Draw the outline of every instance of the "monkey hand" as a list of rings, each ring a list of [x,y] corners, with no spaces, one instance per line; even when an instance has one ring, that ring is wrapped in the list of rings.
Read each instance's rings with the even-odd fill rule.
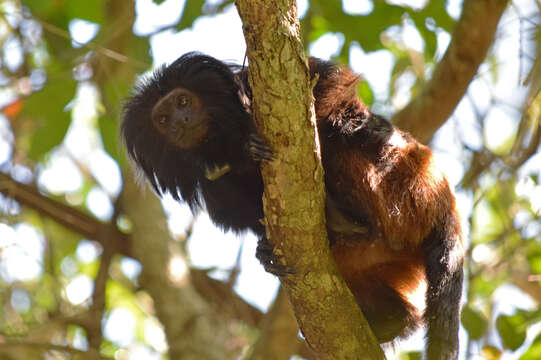
[[[259,134],[255,133],[250,133],[248,141],[246,145],[246,148],[252,159],[257,162],[266,161],[271,161],[275,159],[275,155],[272,149],[268,146],[263,138]]]
[[[259,239],[258,244],[256,251],[256,256],[266,271],[274,275],[279,277],[295,273],[294,269],[282,264],[284,259],[279,255],[274,254],[274,247],[268,240],[265,235]]]

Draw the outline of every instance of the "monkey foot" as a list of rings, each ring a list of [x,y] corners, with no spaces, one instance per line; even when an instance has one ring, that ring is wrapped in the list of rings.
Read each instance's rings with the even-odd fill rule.
[[[282,256],[274,254],[274,246],[270,243],[266,237],[262,237],[258,242],[256,253],[256,257],[260,262],[263,266],[266,271],[274,275],[279,277],[295,273],[294,269],[282,264]]]
[[[255,161],[271,161],[275,159],[275,156],[273,151],[257,133],[252,133],[249,137],[247,145],[248,152]]]

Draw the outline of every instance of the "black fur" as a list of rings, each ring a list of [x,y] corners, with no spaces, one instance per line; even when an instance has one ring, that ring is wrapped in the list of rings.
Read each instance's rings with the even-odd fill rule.
[[[240,85],[233,71],[239,67],[232,65],[228,65],[211,57],[195,53],[190,53],[181,57],[169,66],[156,70],[153,76],[139,83],[125,105],[124,118],[121,129],[128,154],[145,174],[150,183],[158,194],[170,193],[176,200],[183,199],[195,213],[204,205],[213,221],[224,230],[241,231],[251,229],[262,235],[264,230],[258,219],[263,218],[261,198],[263,187],[258,165],[254,163],[245,147],[252,135],[257,136],[250,116],[239,100]],[[154,128],[149,120],[152,109],[156,102],[176,87],[188,88],[202,99],[209,114],[210,127],[209,136],[200,146],[187,150],[181,150],[165,142],[162,137]],[[208,180],[205,176],[206,170],[224,166],[229,163],[234,170],[215,181]]]
[[[463,251],[460,226],[455,210],[454,198],[446,180],[434,168],[430,150],[391,125],[386,119],[370,113],[357,97],[355,91],[359,78],[348,69],[311,57],[310,62],[311,77],[319,76],[314,90],[317,124],[319,130],[327,193],[327,223],[332,252],[336,262],[380,342],[390,341],[398,336],[406,336],[424,322],[427,326],[427,359],[456,359],[458,351],[458,337]],[[169,192],[176,199],[185,201],[194,212],[204,207],[215,224],[226,230],[242,231],[250,229],[259,236],[257,256],[268,271],[282,276],[295,271],[279,264],[265,236],[262,206],[263,185],[259,165],[259,161],[271,161],[275,156],[256,131],[251,114],[252,95],[248,81],[247,70],[198,53],[190,53],[182,56],[172,64],[156,71],[152,77],[139,83],[125,105],[121,130],[129,156],[143,172],[158,194]],[[176,87],[188,90],[202,102],[205,116],[199,120],[209,121],[205,139],[188,149],[181,149],[165,141],[150,120],[153,107]],[[423,281],[427,283],[426,310],[423,315],[408,299],[407,288]]]

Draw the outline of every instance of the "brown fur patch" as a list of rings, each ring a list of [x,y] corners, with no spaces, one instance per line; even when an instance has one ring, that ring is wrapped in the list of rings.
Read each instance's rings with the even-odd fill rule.
[[[405,252],[396,252],[390,251],[383,242],[366,240],[354,243],[347,241],[337,241],[331,248],[334,259],[348,286],[356,298],[359,305],[365,314],[378,339],[383,342],[389,341],[397,336],[405,337],[422,324],[422,314],[425,306],[424,297],[426,290],[426,281],[421,251]]]
[[[331,155],[325,165],[327,177],[339,179],[334,186],[335,192],[346,194],[352,206],[366,209],[366,216],[370,217],[375,228],[373,232],[375,238],[383,239],[390,250],[416,249],[441,216],[454,210],[454,198],[449,188],[447,181],[435,165],[429,148],[417,142],[396,128],[391,138],[395,137],[396,143],[386,143],[375,157],[375,161],[368,158],[362,150],[348,145],[341,146],[337,151],[341,157]]]

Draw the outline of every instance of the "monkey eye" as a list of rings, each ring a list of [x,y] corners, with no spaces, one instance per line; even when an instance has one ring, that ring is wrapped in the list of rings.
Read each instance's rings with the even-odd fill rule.
[[[188,105],[189,101],[188,97],[184,95],[183,95],[178,98],[178,105],[182,107]]]

